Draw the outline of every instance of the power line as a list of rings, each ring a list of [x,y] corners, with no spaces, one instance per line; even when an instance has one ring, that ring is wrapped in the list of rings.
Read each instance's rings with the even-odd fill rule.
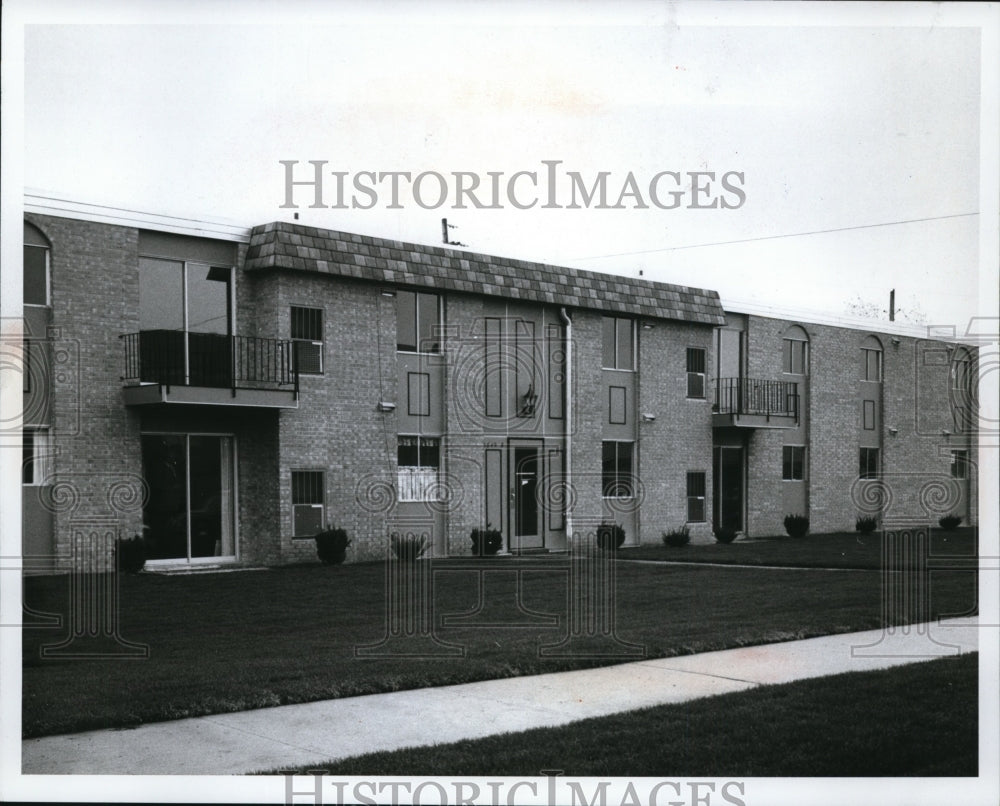
[[[570,260],[587,260],[655,253],[723,245],[729,245],[759,241],[822,234],[923,222],[973,216],[980,215],[977,211],[969,213],[939,216],[838,228],[758,237],[720,242],[714,242],[662,248],[604,255],[570,258]]]

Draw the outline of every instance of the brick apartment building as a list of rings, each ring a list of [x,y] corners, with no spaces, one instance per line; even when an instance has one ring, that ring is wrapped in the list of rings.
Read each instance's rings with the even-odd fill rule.
[[[24,567],[40,571],[72,567],[74,540],[95,525],[121,537],[146,531],[152,567],[226,563],[270,565],[315,559],[312,535],[327,523],[348,529],[351,561],[385,557],[389,531],[400,526],[428,534],[434,556],[469,554],[471,529],[489,525],[502,531],[505,551],[564,550],[606,521],[624,526],[627,545],[658,542],[663,531],[687,525],[694,541],[711,542],[714,526],[753,536],[782,534],[785,514],[807,514],[813,533],[852,529],[861,513],[933,523],[947,512],[976,523],[975,348],[952,341],[724,310],[716,292],[332,231],[279,221],[252,228],[143,214],[28,195],[24,228]]]

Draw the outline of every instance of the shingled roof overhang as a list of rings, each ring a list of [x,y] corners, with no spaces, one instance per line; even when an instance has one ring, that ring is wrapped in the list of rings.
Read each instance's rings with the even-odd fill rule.
[[[379,283],[502,297],[518,300],[711,325],[724,325],[724,312],[717,292],[708,290],[554,266],[439,247],[414,244],[275,221],[252,229],[245,267],[249,270],[283,269],[315,272]]]

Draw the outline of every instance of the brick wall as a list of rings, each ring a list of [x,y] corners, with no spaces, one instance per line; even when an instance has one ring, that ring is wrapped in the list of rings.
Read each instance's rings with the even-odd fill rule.
[[[711,388],[707,380],[713,375],[712,328],[659,320],[652,329],[639,329],[639,473],[645,492],[640,515],[640,540],[644,543],[659,543],[663,532],[685,526],[687,519],[686,476],[688,471],[704,471],[706,481],[705,522],[688,524],[692,542],[711,542],[712,486],[712,462]],[[706,350],[706,399],[687,399],[686,351],[688,347]],[[656,419],[650,423],[641,420],[643,412],[653,414]]]
[[[941,342],[852,329],[750,316],[748,330],[748,375],[768,379],[781,379],[781,339],[788,327],[796,323],[807,331],[810,343],[808,422],[809,506],[810,530],[817,533],[853,529],[857,516],[863,513],[858,486],[860,391],[863,375],[861,349],[866,338],[874,334],[883,346],[882,412],[880,417],[882,478],[893,499],[889,513],[892,517],[938,519],[944,510],[960,506],[953,500],[955,487],[950,480],[950,450],[967,449],[976,454],[968,435],[956,435],[951,412],[950,363],[954,346]],[[783,534],[781,498],[781,446],[784,439],[779,433],[758,430],[750,437],[748,457],[748,511],[750,535]],[[970,495],[974,497],[975,480],[970,480]]]
[[[25,218],[38,227],[51,242],[51,285],[53,373],[50,380],[53,397],[52,428],[55,480],[49,505],[55,510],[55,548],[60,557],[56,565],[61,571],[70,568],[70,521],[115,517],[120,535],[129,536],[141,528],[141,465],[138,416],[124,407],[120,393],[123,356],[118,334],[138,330],[137,233],[134,229],[28,213]]]

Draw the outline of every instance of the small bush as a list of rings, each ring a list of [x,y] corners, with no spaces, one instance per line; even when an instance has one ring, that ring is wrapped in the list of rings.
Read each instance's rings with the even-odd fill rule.
[[[859,516],[856,520],[856,531],[863,533],[872,533],[877,527],[877,519],[873,516]]]
[[[787,534],[794,538],[800,538],[805,536],[809,529],[809,517],[802,515],[787,515],[784,520],[784,524]]]
[[[408,563],[415,562],[424,552],[428,546],[428,540],[426,536],[416,536],[412,534],[408,534],[404,536],[395,533],[391,535],[390,542],[392,550],[397,560]]]
[[[314,538],[318,557],[323,564],[338,564],[343,563],[346,557],[346,550],[351,542],[345,529],[331,526],[327,530],[317,533]]]
[[[502,547],[502,536],[500,530],[491,528],[489,523],[485,528],[472,529],[471,536],[474,556],[492,556],[498,553]]]
[[[123,538],[118,540],[116,546],[116,559],[119,572],[135,574],[140,572],[144,567],[147,557],[147,550],[146,543],[143,537],[138,535],[127,539]]]
[[[690,541],[689,529],[686,525],[679,528],[663,533],[662,538],[664,545],[671,547],[681,547],[687,545]]]
[[[949,514],[939,519],[939,526],[943,529],[949,531],[953,530],[958,527],[962,520],[961,516],[953,514]]]
[[[614,552],[623,545],[625,538],[624,528],[620,525],[616,523],[602,523],[597,530],[597,544],[602,550],[607,551]]]
[[[720,543],[728,544],[733,542],[737,536],[736,530],[722,527],[713,527],[713,533],[717,541]]]

